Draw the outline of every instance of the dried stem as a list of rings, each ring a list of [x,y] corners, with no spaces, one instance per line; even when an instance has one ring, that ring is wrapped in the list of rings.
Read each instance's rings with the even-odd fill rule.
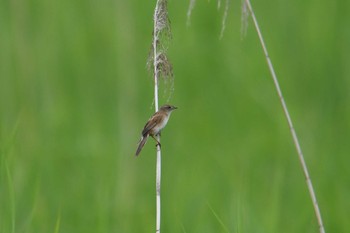
[[[153,42],[153,57],[154,79],[154,94],[155,108],[155,112],[157,112],[159,107],[158,102],[158,75],[157,54],[157,49],[158,37],[159,33],[157,33],[157,29],[158,21],[157,13],[159,10],[159,1],[161,0],[157,0],[154,16],[154,26],[153,37],[154,35]],[[161,198],[160,194],[161,184],[161,151],[160,146],[161,145],[157,144],[157,152],[156,173],[156,233],[160,233],[161,213]],[[160,138],[158,135],[157,138],[158,142],[160,142]]]
[[[189,6],[187,12],[187,26],[190,26],[191,20],[190,22],[191,14],[195,4],[195,0],[190,0]]]
[[[266,58],[267,63],[273,79],[275,87],[277,91],[281,104],[291,132],[292,136],[299,158],[305,177],[309,192],[311,197],[315,212],[319,227],[320,233],[325,233],[320,210],[317,201],[315,193],[304,158],[299,141],[294,128],[292,121],[282,94],[278,81],[277,77],[270,58],[264,41],[258,23],[251,5],[250,0],[244,0],[250,12],[262,47]]]
[[[249,12],[247,8],[247,2],[246,4],[245,0],[242,0],[241,23],[241,39],[243,39],[246,35],[247,30],[248,26],[248,22]]]
[[[170,22],[168,17],[167,4],[167,0],[157,0],[153,18],[154,22],[152,47],[152,51],[150,54],[148,62],[149,66],[153,66],[154,82],[154,93],[155,111],[157,112],[159,107],[158,94],[158,90],[160,77],[167,78],[173,78],[172,66],[169,60],[166,55],[167,46],[164,45],[163,39],[169,39],[171,36],[170,26]],[[157,144],[157,151],[156,174],[156,233],[160,233],[161,213],[161,197],[160,193],[161,187],[161,149],[159,144]],[[160,136],[156,136],[157,139],[160,143]]]
[[[153,51],[153,59],[154,77],[154,85],[155,83],[154,90],[154,94],[155,108],[155,112],[159,111],[158,110],[158,74],[157,56],[157,49],[158,37],[159,33],[157,33],[157,15],[159,3],[159,0],[158,0],[156,4],[156,6],[154,16],[154,20],[153,39],[152,47]]]
[[[224,32],[226,28],[226,22],[228,13],[230,0],[226,0],[225,4],[225,8],[223,17],[222,22],[222,26],[220,34],[220,39],[224,38],[223,37]]]

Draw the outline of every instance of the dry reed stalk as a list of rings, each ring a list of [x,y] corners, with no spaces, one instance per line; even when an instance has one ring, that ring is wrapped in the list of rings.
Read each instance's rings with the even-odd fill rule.
[[[320,210],[318,204],[313,186],[311,180],[308,170],[298,138],[293,125],[287,106],[284,100],[280,86],[274,69],[270,58],[259,26],[252,7],[250,1],[251,0],[246,0],[243,4],[247,4],[241,8],[244,9],[248,8],[254,23],[261,45],[263,49],[268,66],[276,89],[289,127],[293,140],[295,146],[298,154],[300,163],[303,170],[309,192],[312,201],[319,227],[320,233],[326,233],[324,228]],[[247,14],[244,11],[243,14]],[[247,16],[242,16],[245,18]],[[242,22],[245,24],[247,22]]]
[[[156,4],[153,18],[154,24],[151,51],[149,55],[148,62],[149,69],[153,68],[154,82],[154,96],[155,112],[157,112],[159,107],[158,92],[159,83],[160,77],[165,78],[163,79],[169,78],[172,80],[173,75],[172,70],[172,66],[166,54],[167,47],[165,45],[166,40],[171,39],[170,22],[168,16],[167,4],[167,0],[157,0]],[[161,149],[159,144],[157,144],[156,173],[156,233],[160,233],[161,213]],[[156,136],[157,139],[160,143],[160,137]]]

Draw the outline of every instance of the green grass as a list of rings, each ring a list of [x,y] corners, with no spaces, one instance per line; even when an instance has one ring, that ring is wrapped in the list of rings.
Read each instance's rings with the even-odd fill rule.
[[[155,231],[155,151],[153,142],[149,141],[138,158],[133,157],[143,124],[153,112],[153,80],[146,68],[147,55],[151,44],[153,3],[142,1],[63,1],[56,2],[32,1],[13,3],[4,1],[0,3],[0,204],[0,232],[46,233],[51,232],[120,232],[127,233]],[[197,1],[192,15],[190,28],[185,27],[188,2],[169,1],[173,39],[169,46],[169,56],[174,66],[175,89],[171,103],[180,108],[172,116],[162,136],[162,232],[206,233],[219,232],[247,233],[264,232],[318,232],[317,224],[298,158],[255,32],[250,20],[246,39],[240,40],[240,1],[232,2],[223,39],[219,40],[223,11],[217,11],[216,1]],[[346,22],[350,21],[346,1],[296,2],[255,1],[254,7],[301,143],[323,216],[326,232],[346,232],[350,227],[348,219],[350,204],[348,200],[350,169],[349,146],[350,129],[349,86],[350,34]],[[160,91],[160,105],[169,96]]]

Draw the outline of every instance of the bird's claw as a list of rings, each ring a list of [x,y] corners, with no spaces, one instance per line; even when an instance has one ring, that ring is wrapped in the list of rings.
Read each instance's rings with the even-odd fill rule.
[[[156,145],[156,148],[158,145],[161,149],[161,144],[158,142]]]

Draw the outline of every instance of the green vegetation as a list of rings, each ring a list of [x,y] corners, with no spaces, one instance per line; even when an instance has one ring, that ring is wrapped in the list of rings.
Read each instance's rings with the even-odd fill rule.
[[[155,149],[153,141],[149,141],[137,159],[134,155],[143,125],[153,111],[153,79],[145,67],[152,37],[154,2],[144,1],[45,1],[0,1],[0,233],[56,233],[155,232]],[[224,37],[219,41],[224,6],[218,10],[216,1],[197,1],[192,13],[190,27],[186,27],[186,15],[189,1],[169,1],[169,11],[173,38],[169,46],[168,54],[174,68],[175,89],[169,102],[179,107],[162,134],[162,232],[210,233],[227,232],[237,233],[276,232],[292,233],[301,232],[318,232],[316,218],[293,143],[256,34],[250,19],[246,37],[241,41],[240,26],[240,1],[231,1]],[[332,1],[252,1],[254,7],[301,143],[323,216],[326,232],[345,232],[349,229],[350,135],[350,51],[349,4],[346,0]],[[160,104],[164,103],[169,95],[162,84],[160,88]]]

